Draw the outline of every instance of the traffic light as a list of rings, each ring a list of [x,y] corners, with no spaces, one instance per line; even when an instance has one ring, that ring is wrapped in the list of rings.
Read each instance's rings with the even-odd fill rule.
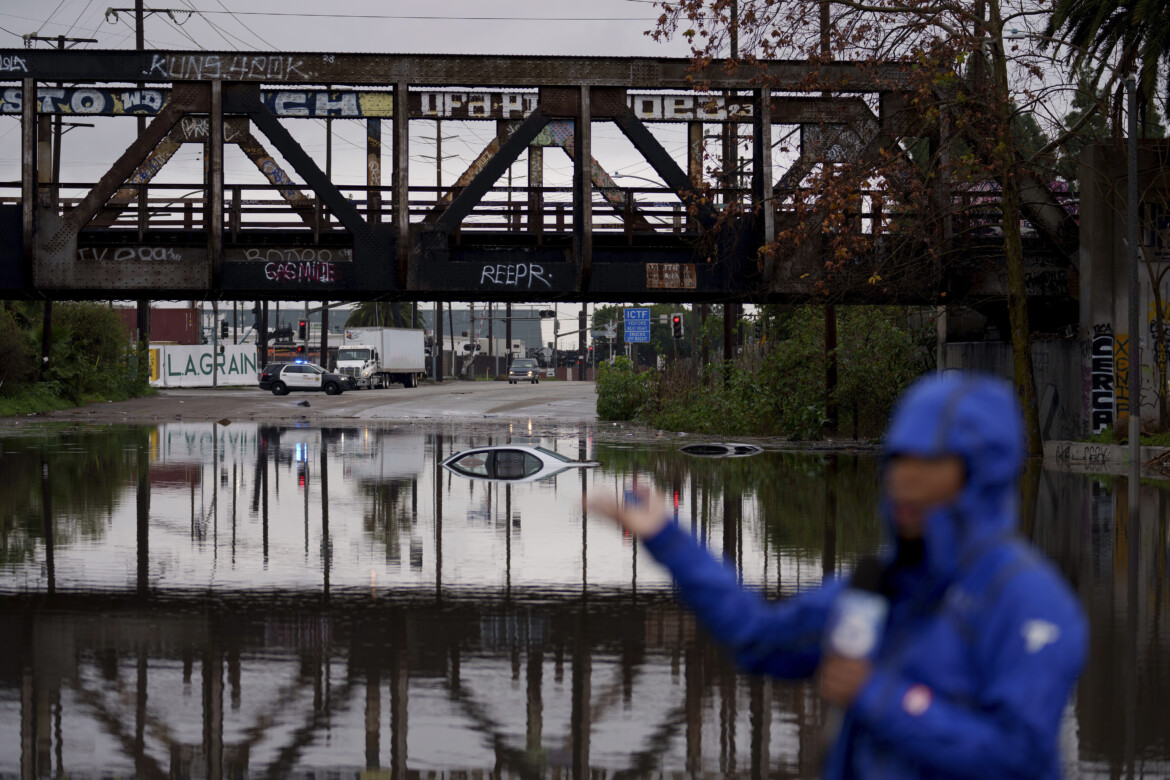
[[[556,316],[555,310],[540,310],[538,313],[540,318],[544,319],[553,318]]]
[[[680,313],[673,313],[671,317],[672,338],[679,339],[683,338],[683,315]]]
[[[302,319],[298,321],[298,340],[306,340],[307,325],[307,321]]]
[[[296,349],[296,353],[299,355],[303,355],[305,352],[305,347],[302,345],[298,345]]]
[[[221,339],[227,339],[229,335],[229,327],[226,319],[221,321]]]

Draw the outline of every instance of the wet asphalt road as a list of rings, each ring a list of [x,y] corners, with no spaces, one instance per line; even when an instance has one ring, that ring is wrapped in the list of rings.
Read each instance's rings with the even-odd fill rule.
[[[563,423],[591,422],[596,420],[594,383],[590,382],[543,381],[538,384],[509,384],[504,381],[449,381],[406,389],[396,385],[380,390],[349,391],[334,397],[320,392],[294,393],[280,398],[257,388],[202,388],[161,390],[156,396],[120,402],[98,404],[46,414],[35,419],[105,422],[153,422],[177,420],[281,420],[319,422],[360,419],[368,422],[402,420],[429,420],[454,423],[498,419],[502,421],[527,419]]]

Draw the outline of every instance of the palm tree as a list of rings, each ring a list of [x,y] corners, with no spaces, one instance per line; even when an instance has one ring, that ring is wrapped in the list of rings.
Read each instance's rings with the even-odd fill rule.
[[[1170,69],[1170,4],[1163,0],[1057,0],[1045,34],[1070,45],[1072,52],[1067,59],[1074,75],[1091,60],[1095,60],[1094,82],[1099,83],[1111,56],[1116,56],[1118,73],[1137,73],[1138,105],[1144,121],[1148,108],[1158,89],[1159,65]],[[1124,86],[1119,83],[1116,88],[1113,110],[1115,122],[1119,127]],[[1163,97],[1164,106],[1170,111],[1170,83]]]
[[[345,323],[345,328],[368,327],[398,327],[394,310],[399,304],[382,301],[367,301],[356,304]],[[398,313],[402,323],[401,327],[411,327],[407,322],[410,318],[410,311]],[[413,328],[423,328],[423,323],[421,317],[414,323]]]

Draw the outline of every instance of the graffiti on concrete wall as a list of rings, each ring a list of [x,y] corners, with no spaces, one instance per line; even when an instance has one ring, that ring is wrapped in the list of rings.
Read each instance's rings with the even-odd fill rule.
[[[1114,340],[1111,324],[1095,325],[1090,352],[1090,377],[1091,381],[1090,402],[1090,426],[1093,433],[1098,433],[1112,426],[1114,421]]]
[[[1115,375],[1114,388],[1116,417],[1121,418],[1128,415],[1130,411],[1129,372],[1130,365],[1129,352],[1129,334],[1116,334],[1114,338],[1114,367]]]

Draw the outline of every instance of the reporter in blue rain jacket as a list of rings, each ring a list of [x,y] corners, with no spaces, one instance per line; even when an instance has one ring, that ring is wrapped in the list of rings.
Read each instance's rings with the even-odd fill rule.
[[[739,588],[734,573],[701,549],[688,533],[668,520],[661,497],[642,491],[638,501],[624,504],[602,498],[591,503],[594,511],[611,516],[644,540],[647,549],[672,572],[682,598],[717,639],[729,646],[743,669],[784,678],[817,677],[818,691],[828,704],[845,710],[841,728],[823,766],[825,778],[1055,778],[1061,776],[1058,734],[1062,713],[1086,656],[1087,628],[1077,601],[1052,567],[1014,534],[1017,521],[1017,480],[1022,458],[1023,429],[1010,387],[992,378],[952,375],[920,380],[901,399],[886,436],[881,513],[891,542],[883,558],[882,589],[890,604],[888,621],[873,660],[851,660],[822,652],[822,641],[829,607],[849,583],[840,579],[777,604]]]

